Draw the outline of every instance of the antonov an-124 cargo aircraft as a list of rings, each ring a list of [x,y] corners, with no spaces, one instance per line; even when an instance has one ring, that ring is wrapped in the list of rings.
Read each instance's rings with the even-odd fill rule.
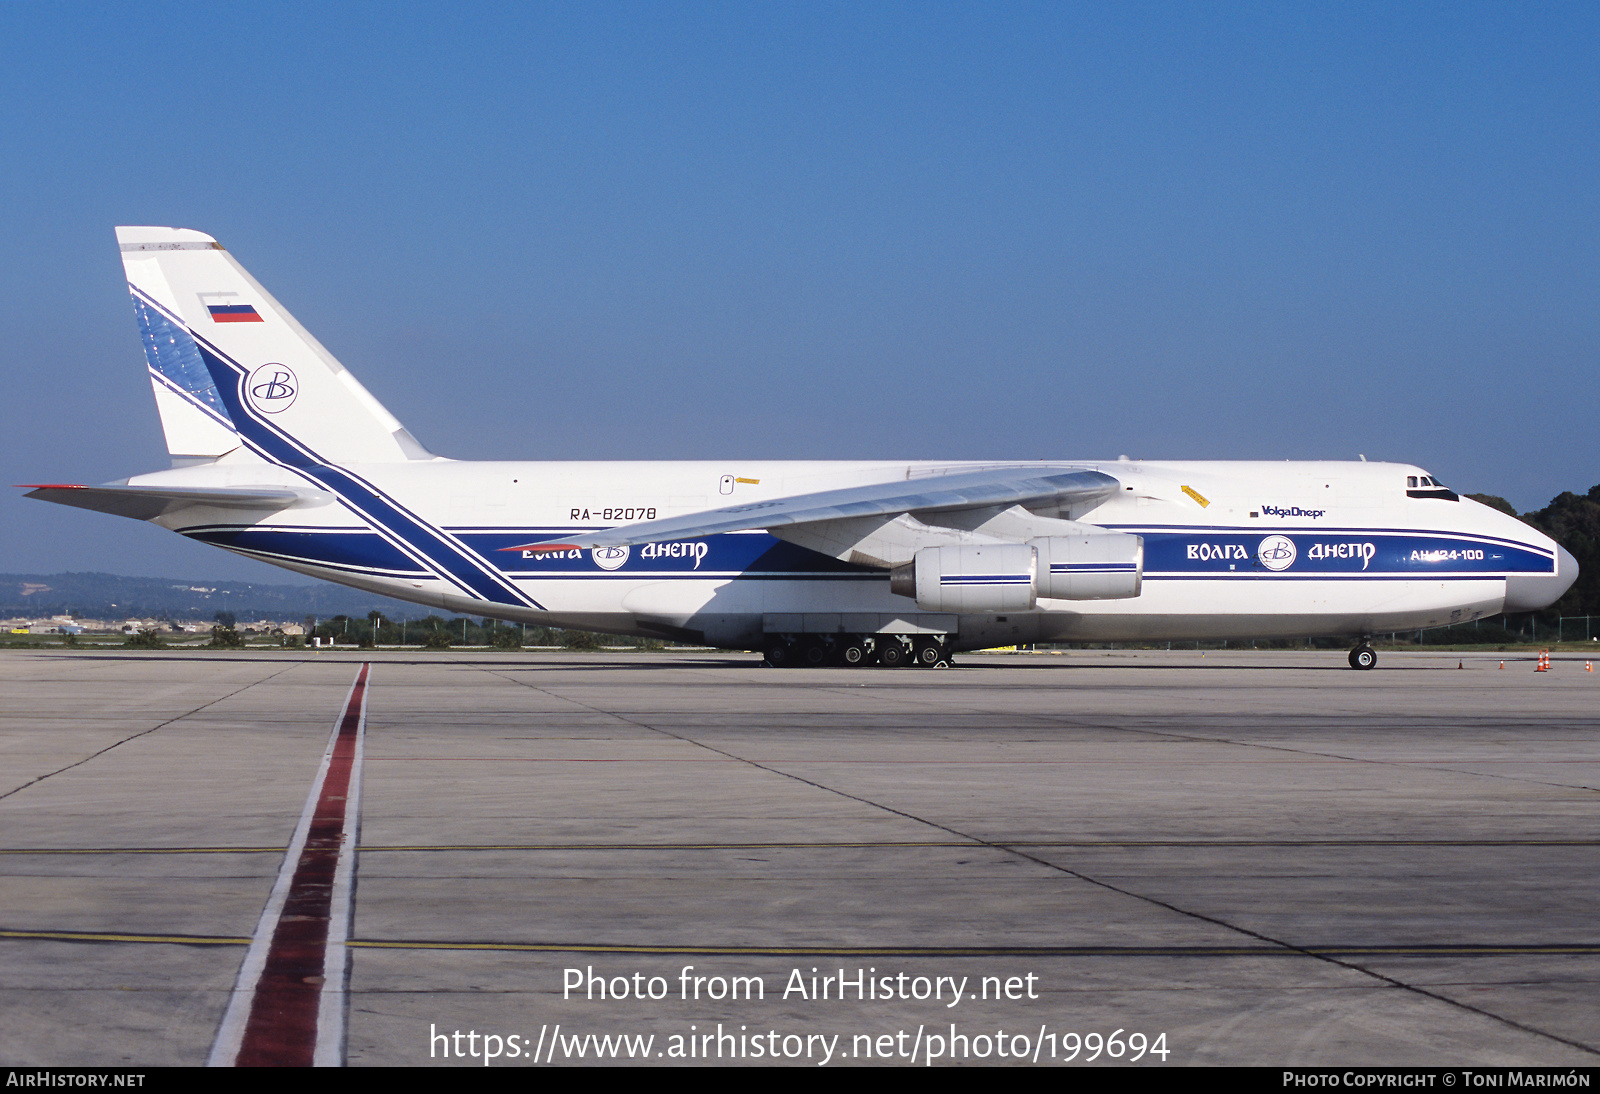
[[[1457,495],[1419,466],[1371,462],[1168,462],[1077,460],[1038,463],[718,460],[699,462],[461,462],[431,454],[210,236],[186,228],[124,227],[116,229],[172,468],[105,485],[37,485],[28,496],[153,522],[188,537],[291,570],[441,609],[508,620],[762,651],[772,665],[945,665],[954,651],[1048,641],[1349,636],[1352,667],[1373,667],[1367,636],[1544,608],[1577,579],[1576,560],[1550,539],[1517,520]]]

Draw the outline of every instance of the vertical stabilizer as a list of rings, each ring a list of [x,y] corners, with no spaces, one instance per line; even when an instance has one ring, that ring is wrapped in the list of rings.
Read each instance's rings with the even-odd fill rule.
[[[292,464],[385,462],[431,458],[390,413],[211,237],[193,230],[164,227],[118,227],[117,234],[168,447],[175,460],[217,457],[243,445],[270,459]]]

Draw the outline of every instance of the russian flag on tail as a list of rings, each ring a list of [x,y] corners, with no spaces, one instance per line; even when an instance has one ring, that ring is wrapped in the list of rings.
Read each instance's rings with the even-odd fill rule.
[[[264,321],[253,306],[248,304],[226,304],[222,305],[207,305],[208,310],[214,322],[223,323],[252,322],[260,322]]]
[[[251,304],[239,302],[239,294],[232,292],[200,293],[201,299],[213,321],[217,323],[265,322],[263,318]]]

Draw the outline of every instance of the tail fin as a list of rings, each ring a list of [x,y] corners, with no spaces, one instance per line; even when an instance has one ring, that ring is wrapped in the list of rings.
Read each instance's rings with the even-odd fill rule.
[[[211,237],[197,231],[164,227],[117,227],[117,234],[169,451],[176,462],[219,457],[243,445],[269,459],[290,464],[385,462],[432,458],[397,420]]]

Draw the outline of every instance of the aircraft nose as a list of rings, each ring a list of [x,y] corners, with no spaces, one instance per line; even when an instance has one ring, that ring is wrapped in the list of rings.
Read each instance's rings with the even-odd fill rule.
[[[1552,574],[1519,574],[1508,576],[1506,598],[1504,611],[1508,613],[1540,610],[1556,602],[1578,578],[1578,562],[1567,550],[1556,545],[1556,571]]]

